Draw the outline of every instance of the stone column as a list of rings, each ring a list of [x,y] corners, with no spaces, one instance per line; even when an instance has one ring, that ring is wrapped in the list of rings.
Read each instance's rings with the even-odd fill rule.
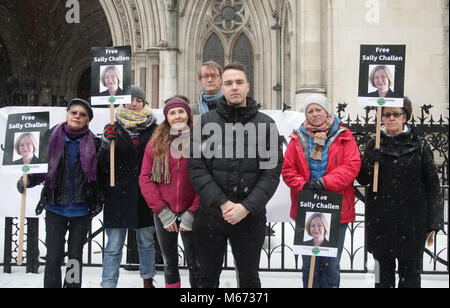
[[[326,94],[323,76],[323,62],[322,15],[322,1],[310,0],[299,0],[296,5],[297,33],[297,74],[296,78],[297,82],[296,87],[296,109],[300,111],[305,98],[311,94],[315,93]]]
[[[151,87],[152,91],[151,96],[151,100],[152,108],[154,109],[158,109],[159,107],[159,103],[160,77],[159,55],[159,53],[155,52],[150,54],[151,70],[152,75],[151,76]]]
[[[163,102],[168,98],[176,95],[178,90],[177,77],[177,58],[178,54],[177,27],[177,0],[167,0],[166,3],[168,13],[167,28],[167,41],[161,42],[159,47],[163,47],[160,53],[160,88],[159,107],[163,109]]]

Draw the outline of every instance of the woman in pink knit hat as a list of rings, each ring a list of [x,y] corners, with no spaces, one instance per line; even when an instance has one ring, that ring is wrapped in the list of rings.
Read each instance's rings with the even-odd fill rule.
[[[140,178],[140,184],[141,190],[149,206],[153,210],[157,235],[160,243],[165,265],[164,269],[166,288],[179,288],[181,284],[178,266],[178,236],[181,232],[185,256],[189,270],[191,287],[197,288],[197,271],[196,258],[192,233],[193,213],[198,209],[199,199],[189,181],[187,165],[186,152],[189,148],[190,136],[193,125],[193,119],[187,98],[181,96],[177,96],[166,101],[164,111],[165,119],[157,129],[147,147],[143,162]]]

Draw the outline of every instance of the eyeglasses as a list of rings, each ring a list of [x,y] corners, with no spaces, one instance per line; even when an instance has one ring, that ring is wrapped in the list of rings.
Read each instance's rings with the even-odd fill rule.
[[[69,114],[70,112],[71,116],[75,116],[74,117],[79,115],[82,118],[84,118],[88,117],[87,113],[78,111],[70,111]]]
[[[393,117],[398,118],[405,114],[406,113],[400,113],[394,112],[396,113],[387,113],[383,114],[383,117],[386,118],[391,118],[391,116],[395,116]]]
[[[206,75],[202,75],[199,77],[203,80],[209,80],[211,78],[212,80],[216,80],[216,79],[221,76],[217,74],[212,74],[208,75],[204,74]]]

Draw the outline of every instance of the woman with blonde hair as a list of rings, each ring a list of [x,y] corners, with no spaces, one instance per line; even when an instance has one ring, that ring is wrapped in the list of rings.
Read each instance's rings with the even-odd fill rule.
[[[371,72],[369,77],[369,81],[372,87],[376,88],[377,90],[368,94],[368,97],[384,97],[388,98],[390,97],[394,97],[394,93],[391,89],[394,83],[393,76],[388,66],[384,65],[379,65],[374,68]]]
[[[17,140],[14,145],[15,152],[19,155],[23,157],[21,158],[12,163],[19,165],[30,164],[39,164],[40,162],[39,158],[35,156],[38,149],[36,140],[33,134],[28,132],[20,135],[20,136]]]
[[[326,237],[329,235],[329,225],[325,216],[321,213],[313,213],[308,219],[305,226],[305,231],[312,239],[303,243],[305,245],[318,247],[323,246],[328,246],[328,241]]]
[[[100,94],[100,96],[115,96],[124,95],[124,91],[121,87],[122,77],[118,67],[114,65],[108,65],[103,71],[100,78],[101,84],[108,89]]]

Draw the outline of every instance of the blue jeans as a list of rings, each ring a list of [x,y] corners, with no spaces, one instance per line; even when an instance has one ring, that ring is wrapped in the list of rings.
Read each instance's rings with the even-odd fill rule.
[[[316,257],[316,261],[314,275],[313,288],[340,288],[340,262],[344,244],[346,231],[349,224],[340,224],[339,234],[338,251],[337,258],[323,257]],[[311,256],[302,256],[303,262],[302,271],[303,283],[303,287],[306,288],[308,287],[310,268],[311,260]]]
[[[104,254],[101,288],[116,288],[119,276],[119,270],[122,258],[124,244],[127,233],[127,229],[111,229],[107,228],[106,231],[108,238],[107,245]],[[140,275],[142,279],[148,279],[152,278],[156,275],[155,264],[155,246],[154,237],[155,229],[153,226],[147,228],[137,229],[136,232],[140,264],[139,265]]]

